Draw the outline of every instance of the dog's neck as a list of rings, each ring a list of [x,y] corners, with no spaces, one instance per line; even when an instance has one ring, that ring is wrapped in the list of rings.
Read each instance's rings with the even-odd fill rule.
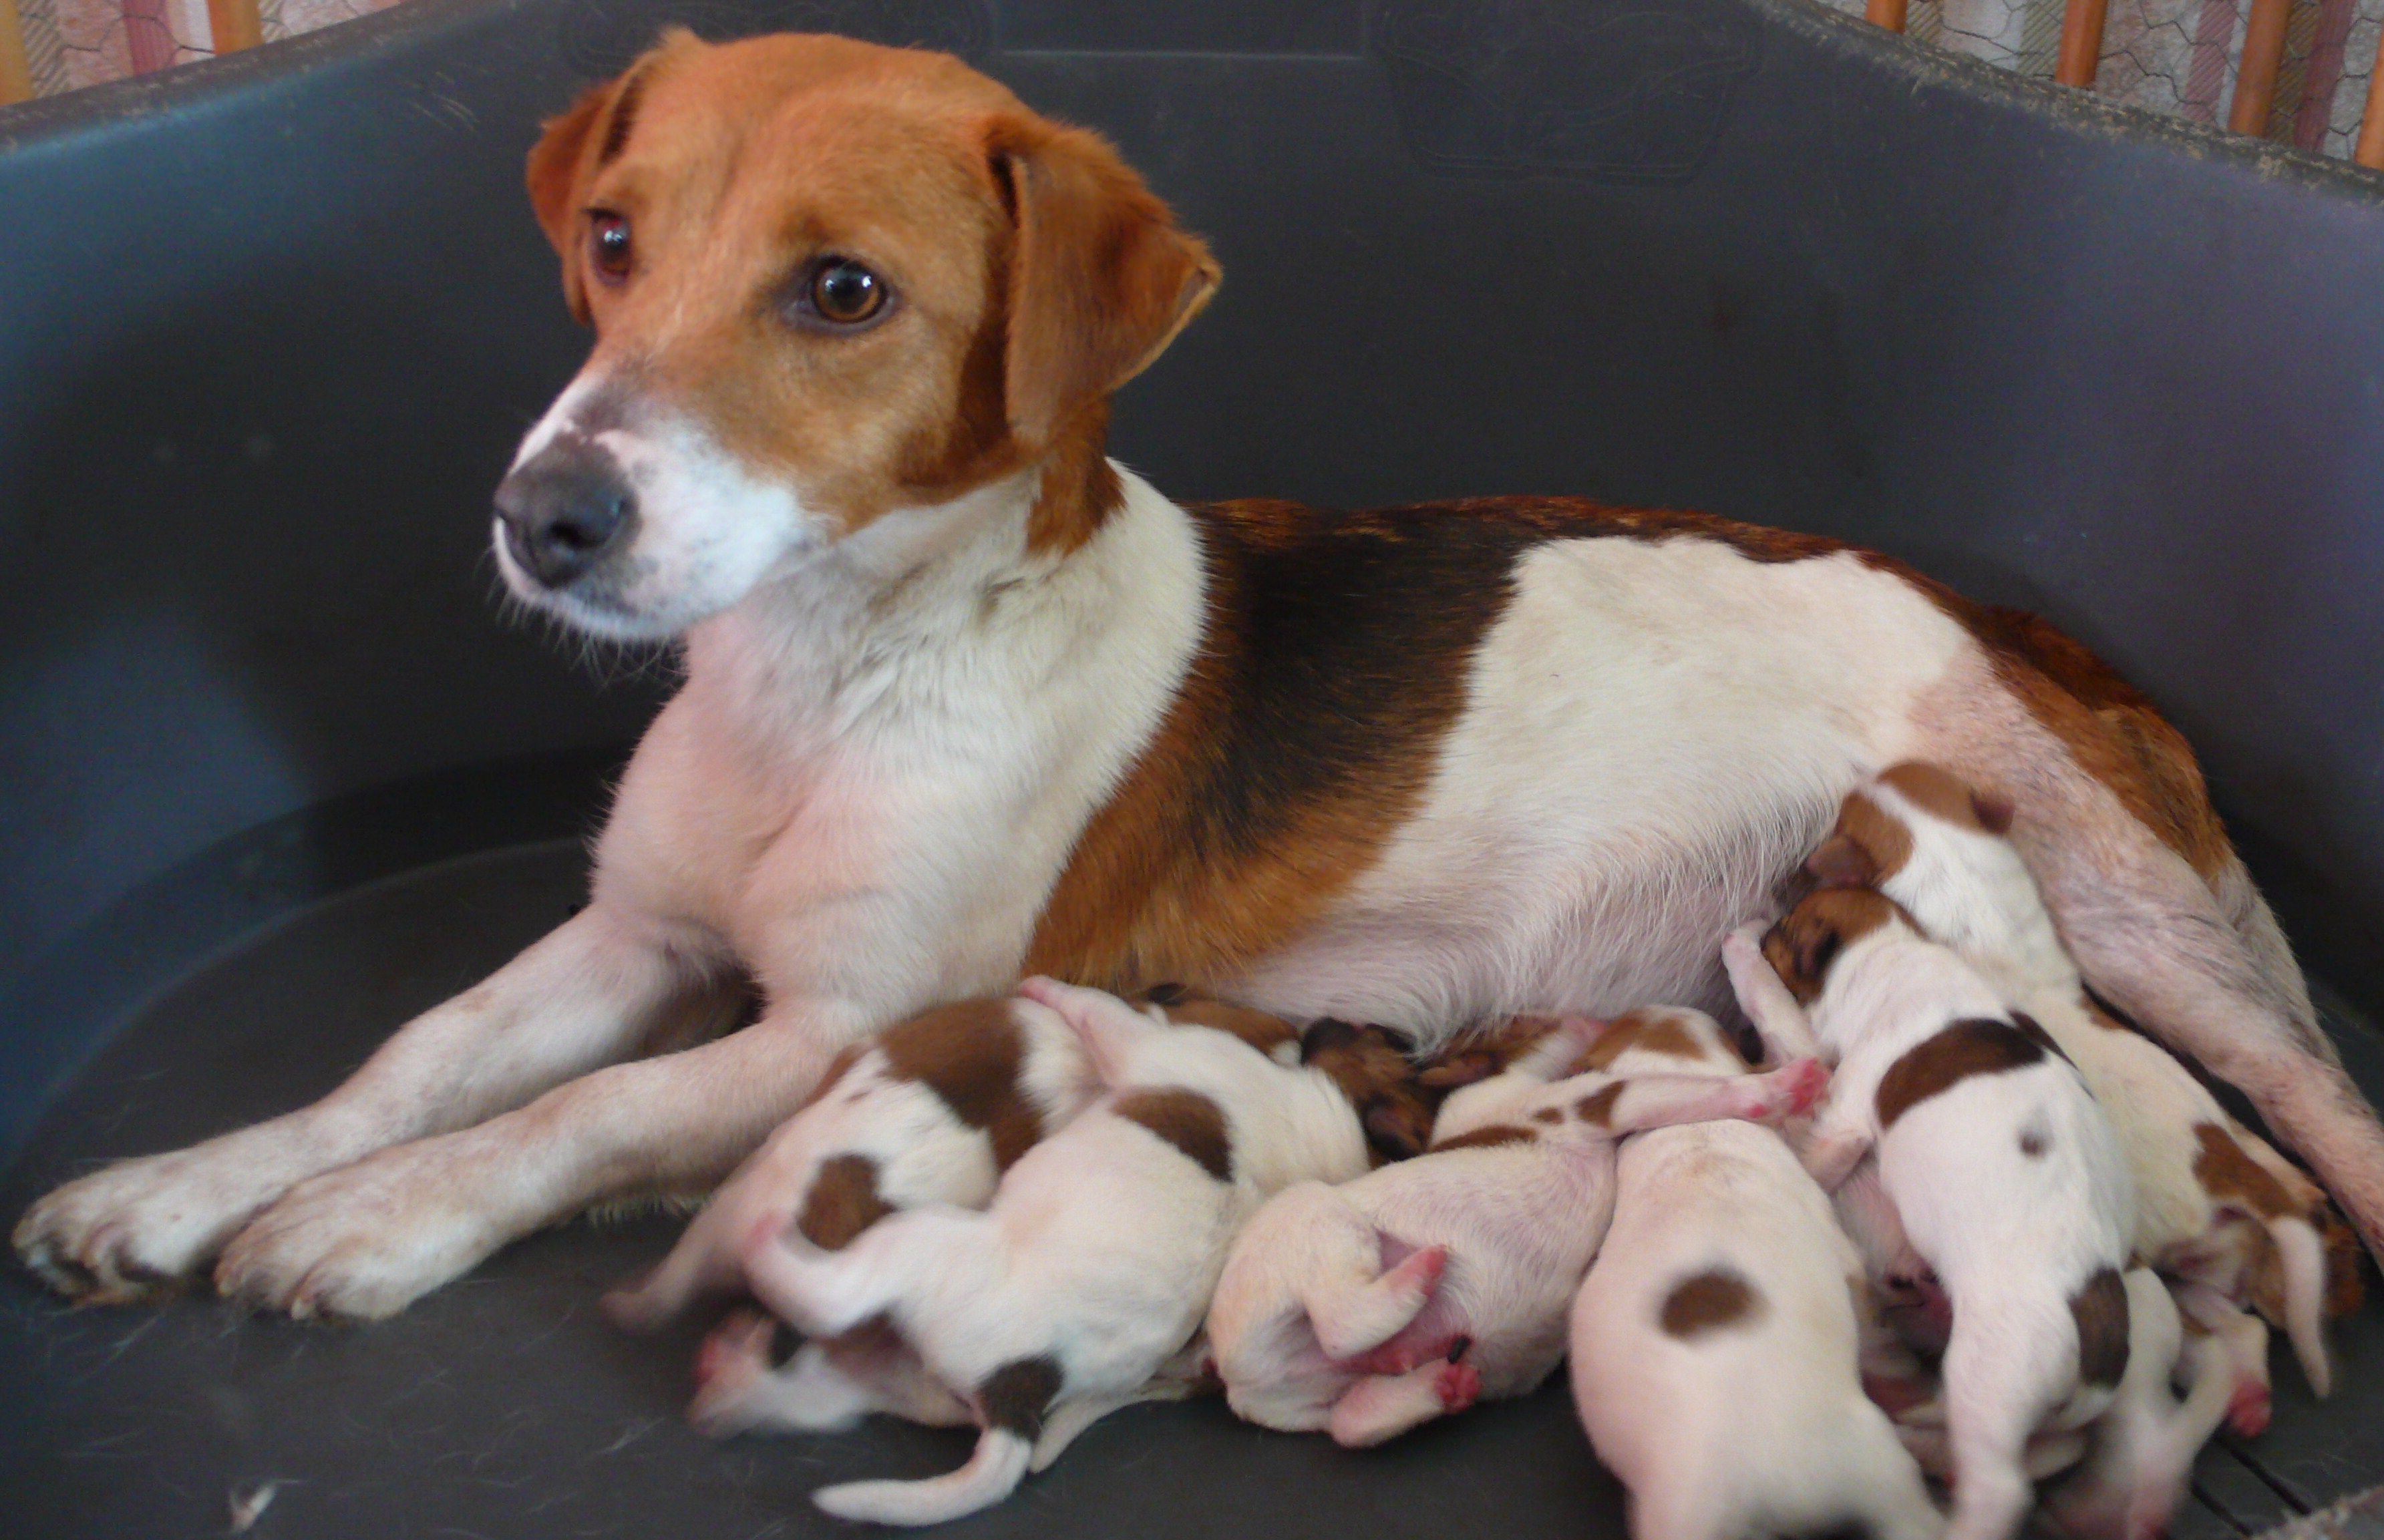
[[[723,721],[736,725],[765,751],[783,751],[863,728],[872,718],[949,712],[963,702],[1013,708],[1018,692],[1041,681],[1067,655],[1093,654],[1123,619],[1132,583],[1117,581],[1121,565],[1197,561],[1185,514],[1144,484],[1102,460],[1099,478],[1078,466],[1048,460],[942,503],[897,510],[764,583],[733,608],[690,628],[685,640],[689,694],[717,700]],[[1065,542],[1048,539],[1056,478],[1072,496],[1103,483],[1115,494],[1112,509]],[[956,668],[979,681],[975,690],[950,689]]]

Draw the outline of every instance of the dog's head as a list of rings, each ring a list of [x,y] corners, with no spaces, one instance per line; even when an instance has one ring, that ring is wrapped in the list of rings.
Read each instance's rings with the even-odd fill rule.
[[[1917,761],[1894,765],[1844,798],[1833,833],[1805,862],[1805,871],[1822,887],[1882,887],[1903,870],[1914,854],[1916,836],[1929,831],[1916,825],[1920,818],[1968,833],[2003,836],[2010,829],[2014,813],[2008,801],[1973,789],[1940,766]]]
[[[1883,926],[1905,923],[1903,913],[1892,900],[1869,888],[1822,888],[1807,896],[1764,935],[1761,952],[1798,1003],[1808,1006],[1823,993],[1831,968],[1850,945]]]
[[[1313,1023],[1303,1036],[1303,1062],[1334,1080],[1357,1112],[1370,1149],[1377,1161],[1409,1158],[1428,1149],[1439,1097],[1436,1089],[1424,1086],[1403,1041],[1384,1028],[1329,1018]]]
[[[597,335],[588,364],[527,439],[497,497],[496,541],[506,580],[517,594],[603,635],[660,636],[677,631],[875,526],[899,539],[901,515],[965,508],[968,493],[1016,486],[1036,505],[1030,542],[1061,551],[1085,539],[1119,493],[1099,453],[1109,393],[1154,359],[1214,290],[1218,267],[1099,137],[1034,115],[1004,88],[949,56],[822,36],[781,35],[712,46],[680,30],[550,124],[528,159],[528,184],[538,218],[561,256],[565,300]]]

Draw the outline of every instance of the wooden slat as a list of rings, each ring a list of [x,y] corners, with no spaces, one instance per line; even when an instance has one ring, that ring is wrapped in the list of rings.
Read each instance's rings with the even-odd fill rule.
[[[1894,31],[1902,32],[1906,30],[1907,0],[1867,0],[1866,16],[1869,22]]]
[[[2265,136],[2267,129],[2292,0],[2253,0],[2229,118],[2229,130],[2239,133]]]
[[[2080,88],[2091,88],[2095,79],[2105,31],[2106,0],[2067,0],[2055,79],[2061,84]]]
[[[2376,66],[2371,72],[2360,133],[2353,158],[2359,164],[2367,168],[2384,169],[2384,33],[2380,33]]]
[[[29,100],[33,93],[29,60],[20,16],[17,0],[0,0],[0,106]]]
[[[207,0],[214,53],[220,55],[258,45],[263,41],[259,0]]]

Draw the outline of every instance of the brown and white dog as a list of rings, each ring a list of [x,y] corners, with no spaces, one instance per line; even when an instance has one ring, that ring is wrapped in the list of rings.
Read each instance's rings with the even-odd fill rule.
[[[525,1233],[623,1192],[700,1190],[722,1178],[809,1094],[841,1049],[939,1001],[999,991],[1027,969],[1123,990],[1173,978],[1300,1022],[1325,1014],[1387,1025],[1434,1045],[1469,1025],[1528,1012],[1608,1015],[1651,999],[1727,1009],[1712,938],[1764,911],[1865,774],[1918,756],[2011,798],[2015,838],[2096,991],[2245,1091],[2321,1174],[2371,1241],[2384,1239],[2384,1131],[2335,1062],[2281,934],[2214,817],[2191,751],[2109,668],[2042,622],[1972,603],[1891,561],[1835,542],[1699,516],[1521,497],[1347,515],[1263,501],[1186,508],[1103,456],[1109,399],[1210,300],[1219,267],[1100,138],[1046,119],[951,57],[807,35],[708,45],[678,32],[551,124],[529,159],[530,200],[563,260],[565,299],[597,331],[588,364],[528,436],[498,496],[498,559],[515,594],[593,633],[683,640],[687,681],[639,744],[599,846],[590,906],[480,986],[413,1022],[321,1104],[203,1146],[103,1170],[43,1199],[16,1231],[19,1252],[62,1290],[122,1299],[209,1267],[224,1293],[293,1313],[389,1314]],[[657,1023],[724,994],[741,965],[768,1000],[757,1024],[693,1050],[639,1059]]]
[[[1599,1458],[1627,1484],[1633,1540],[1739,1540],[1745,1535],[1860,1534],[1881,1540],[1938,1540],[1945,1526],[1888,1417],[1867,1398],[1859,1370],[1866,1287],[1859,1257],[1834,1221],[1830,1201],[1777,1132],[1744,1124],[1708,1123],[1636,1135],[1619,1154],[1613,1221],[1571,1311],[1571,1367],[1576,1402]],[[1707,1014],[1672,1009],[1626,1015],[1601,1044],[1614,1074],[1737,1076],[1748,1068]]]
[[[882,1315],[941,1381],[966,1398],[982,1431],[975,1456],[961,1470],[929,1481],[858,1483],[822,1490],[814,1500],[834,1515],[905,1525],[944,1521],[1002,1500],[1030,1470],[1041,1471],[1094,1420],[1190,1375],[1161,1372],[1186,1356],[1237,1228],[1264,1199],[1295,1181],[1347,1181],[1367,1170],[1369,1151],[1355,1108],[1328,1073],[1270,1057],[1228,1032],[1199,1026],[1171,1027],[1108,995],[1034,978],[1023,986],[1078,1030],[1107,1095],[1063,1130],[1031,1150],[1006,1174],[987,1212],[927,1207],[886,1218],[842,1250],[826,1251],[765,1225],[747,1242],[747,1275],[767,1306],[803,1331],[839,1335]]]
[[[1577,1017],[1558,1025],[1496,1075],[1452,1093],[1441,1110],[1432,1152],[1337,1186],[1311,1180],[1285,1188],[1255,1215],[1235,1240],[1208,1312],[1211,1350],[1230,1405],[1241,1417],[1281,1431],[1325,1431],[1345,1447],[1372,1446],[1476,1400],[1524,1395],[1541,1384],[1564,1355],[1568,1307],[1605,1234],[1615,1198],[1615,1143],[1634,1131],[1703,1120],[1781,1117],[1806,1112],[1827,1079],[1809,1059],[1763,1076],[1740,1074],[1726,1080],[1656,1068],[1574,1070],[1597,1025]],[[1628,1039],[1635,1031],[1628,1017],[1613,1029]]]
[[[1822,882],[1875,887],[1988,977],[2010,1003],[2030,1013],[2073,1062],[2110,1119],[2129,1161],[2136,1198],[2135,1256],[2178,1281],[2182,1302],[2204,1325],[2248,1340],[2225,1320],[2235,1304],[2254,1303],[2289,1335],[2310,1384],[2323,1397],[2330,1385],[2322,1319],[2330,1294],[2357,1296],[2356,1257],[2331,1257],[2322,1235],[2332,1220],[2316,1186],[2254,1134],[2238,1124],[2177,1059],[2095,1009],[2026,867],[2007,837],[2005,812],[1936,766],[1908,763],[1892,767],[1847,796],[1835,832],[1807,863]],[[2245,1364],[2237,1411],[2239,1432],[2257,1432],[2266,1420],[2266,1364]]]

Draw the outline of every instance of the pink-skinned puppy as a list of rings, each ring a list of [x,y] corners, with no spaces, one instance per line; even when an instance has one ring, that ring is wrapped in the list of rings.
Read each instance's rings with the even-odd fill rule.
[[[1236,1240],[1209,1310],[1210,1350],[1232,1408],[1245,1419],[1285,1431],[1325,1430],[1343,1446],[1372,1446],[1480,1398],[1521,1395],[1537,1386],[1562,1359],[1570,1299],[1596,1250],[1612,1209],[1615,1140],[1634,1130],[1700,1119],[1780,1117],[1808,1108],[1826,1077],[1816,1062],[1725,1081],[1682,1074],[1571,1074],[1597,1027],[1578,1018],[1560,1024],[1492,1077],[1451,1092],[1441,1108],[1431,1152],[1337,1186],[1309,1181],[1285,1190],[1256,1215]]]
[[[2022,1463],[2032,1434],[2084,1426],[2107,1407],[2126,1368],[2129,1331],[2125,1268],[2134,1223],[2128,1165],[2106,1117],[2058,1047],[1956,953],[1925,938],[1890,900],[1869,888],[1825,888],[1808,895],[1763,938],[1762,952],[1835,1067],[1831,1097],[1816,1119],[1803,1163],[1830,1190],[1875,1149],[1881,1185],[1913,1248],[1935,1273],[1952,1305],[1952,1330],[1943,1359],[1948,1429],[1956,1477],[1952,1540],[2009,1540],[2025,1519],[2034,1496]],[[1758,997],[1742,1001],[1753,1020],[1765,1022],[1772,1002]]]
[[[775,1312],[802,1331],[835,1336],[882,1317],[940,1382],[961,1396],[981,1431],[975,1455],[959,1471],[929,1480],[851,1483],[816,1493],[818,1506],[838,1516],[905,1525],[944,1521],[997,1503],[1103,1414],[1168,1389],[1170,1370],[1181,1372],[1235,1232],[1268,1196],[1297,1180],[1346,1180],[1368,1170],[1371,1156],[1358,1109],[1328,1071],[1284,1062],[1224,1030],[1169,1025],[1111,996],[1033,978],[1021,990],[1057,1011],[1082,1037],[1105,1095],[1064,1128],[1030,1149],[1007,1172],[985,1212],[937,1205],[887,1216],[838,1252],[763,1227],[746,1242],[747,1281]]]
[[[1892,767],[1846,796],[1835,831],[1806,865],[1823,883],[1874,887],[1899,904],[1923,931],[1955,950],[2042,1025],[2077,1066],[2106,1112],[2129,1158],[2136,1196],[2135,1255],[2179,1285],[2179,1303],[2211,1331],[2240,1343],[2250,1337],[2228,1320],[2238,1306],[2254,1305],[2287,1333],[2309,1383],[2323,1397],[2331,1385],[2322,1323],[2331,1294],[2345,1310],[2356,1304],[2356,1249],[2328,1243],[2328,1231],[2340,1227],[2316,1184],[2227,1113],[2208,1089],[2160,1045],[2125,1028],[2092,1000],[2033,879],[2008,836],[2009,809],[1933,765],[1906,763]],[[2232,1415],[2239,1432],[2256,1433],[2267,1421],[2267,1384],[2265,1362],[2240,1365]]]
[[[1862,1261],[1834,1220],[1830,1200],[1777,1132],[1748,1123],[1711,1122],[1636,1133],[1620,1147],[1613,1221],[1571,1311],[1571,1368],[1576,1401],[1599,1459],[1626,1484],[1633,1540],[1737,1540],[1745,1535],[1856,1532],[1878,1540],[1936,1540],[1945,1526],[1889,1418],[1867,1397],[1858,1370],[1865,1314]],[[1595,1050],[1613,1074],[1738,1077],[1748,1068],[1710,1017],[1693,1010],[1661,1008],[1620,1017]]]

